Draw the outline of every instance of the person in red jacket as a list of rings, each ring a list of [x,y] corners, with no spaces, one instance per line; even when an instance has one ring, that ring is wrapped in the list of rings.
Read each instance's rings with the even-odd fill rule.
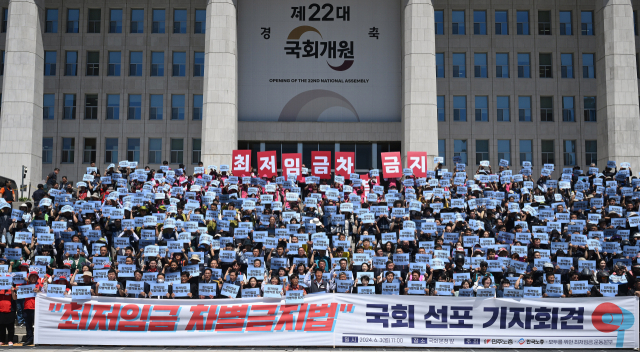
[[[34,340],[34,330],[33,330],[35,314],[35,297],[25,298],[24,307],[24,313],[26,324],[27,332],[26,337],[26,341],[24,345],[29,345],[33,344]],[[32,271],[28,274],[27,285],[35,285],[34,293],[35,291],[37,293],[43,291],[43,284],[45,279],[39,278],[37,271]]]
[[[12,302],[17,299],[17,295],[15,287],[10,288],[12,289],[0,290],[0,346],[7,344],[7,345],[12,346],[14,337],[14,323],[16,314]]]

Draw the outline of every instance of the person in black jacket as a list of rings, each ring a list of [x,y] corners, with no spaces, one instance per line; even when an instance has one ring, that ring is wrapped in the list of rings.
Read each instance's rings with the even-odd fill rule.
[[[39,202],[46,196],[46,192],[44,191],[44,187],[42,184],[38,184],[37,186],[37,190],[33,193],[32,198],[33,199],[35,203],[33,204],[39,205]]]
[[[385,276],[385,280],[383,280],[376,285],[376,294],[382,294],[383,290],[383,284],[386,283],[393,283],[395,276],[395,275],[392,271],[388,271]],[[404,294],[404,285],[401,281],[399,284],[398,282],[399,288],[397,295],[398,294]]]

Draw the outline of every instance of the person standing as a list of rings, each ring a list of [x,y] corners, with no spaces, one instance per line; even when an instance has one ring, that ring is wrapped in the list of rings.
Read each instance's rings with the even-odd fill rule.
[[[14,337],[14,325],[16,314],[13,303],[17,299],[16,288],[12,286],[10,289],[4,290],[0,290],[0,346],[7,345],[12,346]]]
[[[48,175],[46,181],[46,185],[47,189],[50,189],[54,187],[57,183],[57,176],[60,170],[58,169],[60,168],[55,168],[53,172]]]
[[[11,182],[7,180],[4,187],[0,189],[0,195],[10,206],[15,199],[15,193],[11,187]]]

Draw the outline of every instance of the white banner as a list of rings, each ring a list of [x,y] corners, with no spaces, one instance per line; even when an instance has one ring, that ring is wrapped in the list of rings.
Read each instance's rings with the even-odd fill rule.
[[[464,298],[460,297],[378,296],[350,294],[307,295],[302,304],[286,304],[284,300],[267,298],[211,300],[166,300],[96,297],[89,301],[73,302],[66,298],[53,298],[37,295],[36,307],[35,344],[122,345],[211,345],[214,340],[216,346],[384,346],[388,347],[549,348],[638,348],[637,297],[585,298],[527,300]]]
[[[379,0],[319,1],[305,0],[240,0],[238,4],[238,117],[239,121],[368,122],[399,122],[401,107],[401,5],[399,1]]]

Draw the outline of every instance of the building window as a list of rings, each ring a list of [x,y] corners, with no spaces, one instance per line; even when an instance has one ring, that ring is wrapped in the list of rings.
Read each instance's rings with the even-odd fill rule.
[[[174,164],[178,164],[183,163],[184,144],[184,140],[182,139],[171,139],[170,144],[171,142],[171,149],[170,162]]]
[[[122,33],[122,9],[111,9],[110,11],[109,32],[110,33]]]
[[[89,9],[88,18],[88,25],[87,32],[90,33],[100,33],[101,17],[101,9]]]
[[[594,79],[595,77],[594,54],[584,54],[582,55],[583,61],[583,78]]]
[[[454,109],[453,111],[454,121],[467,121],[466,110],[466,96],[454,96],[453,99]]]
[[[434,12],[435,30],[435,34],[438,35],[444,35],[444,11],[442,10],[435,10]]]
[[[508,35],[508,12],[506,11],[495,11],[495,22],[496,20],[495,27],[495,34],[498,35]]]
[[[498,96],[497,99],[497,121],[507,122],[510,121],[509,96]]]
[[[568,53],[570,54],[561,54],[561,77],[564,78],[574,78],[573,69],[573,54]]]
[[[510,166],[511,164],[510,140],[498,140],[497,146],[498,148],[498,159],[501,160],[508,160]]]
[[[538,11],[538,34],[541,35],[551,35],[551,15],[550,11]]]
[[[476,140],[476,165],[480,165],[480,162],[484,160],[489,160],[489,140]]]
[[[571,11],[561,11],[559,12],[560,22],[560,35],[572,35],[572,20]]]
[[[67,51],[65,54],[65,76],[75,76],[77,75],[77,71],[78,55],[76,51]]]
[[[176,34],[185,34],[187,30],[187,10],[181,9],[175,9],[174,12],[173,33]]]
[[[555,155],[554,140],[542,140],[541,143],[541,155],[542,163],[545,164],[555,164]]]
[[[474,34],[477,35],[486,35],[487,33],[486,22],[486,11],[474,11]],[[460,33],[463,34],[465,33]]]
[[[196,10],[195,11],[195,16],[194,33],[197,34],[205,34],[206,24],[205,25],[206,19],[206,10],[202,9],[198,9]]]
[[[497,53],[496,56],[496,77],[499,78],[509,78],[509,54],[507,53]]]
[[[85,120],[96,120],[98,117],[98,95],[88,94],[86,95],[85,96]]]
[[[8,8],[3,8],[2,11],[2,25],[1,27],[2,33],[6,33],[7,29],[8,19]]]
[[[479,78],[487,78],[488,73],[487,72],[487,54],[485,53],[474,53],[474,77]]]
[[[137,94],[130,94],[129,96],[128,107],[128,119],[131,120],[140,120],[141,118],[141,95]]]
[[[567,166],[575,166],[576,164],[576,142],[573,140],[565,140],[563,144],[564,150],[564,165]]]
[[[540,109],[541,121],[546,122],[552,122],[553,120],[553,97],[540,97]]]
[[[74,120],[76,117],[76,95],[74,94],[64,94],[64,115],[63,119],[68,120]]]
[[[444,139],[439,139],[438,142],[438,156],[443,159],[442,165],[446,165],[446,140]]]
[[[119,51],[113,51],[108,53],[108,76],[120,76],[121,66],[121,52]]]
[[[64,163],[74,163],[75,138],[62,138],[62,157],[61,162]]]
[[[0,57],[1,55],[0,62],[0,76],[2,76],[4,75],[4,71],[5,55],[5,51],[3,50],[1,51],[0,52]]]
[[[111,94],[107,95],[107,114],[106,119],[109,120],[119,120],[120,95],[118,94]]]
[[[58,9],[46,9],[45,33],[58,33]],[[3,9],[3,18],[2,31],[6,33],[6,19],[5,14],[8,9]]]
[[[172,75],[175,77],[184,77],[186,74],[186,53],[184,52],[173,52]]]
[[[105,141],[105,163],[109,164],[110,163],[116,163],[119,161],[118,158],[118,138],[106,138]]]
[[[566,96],[562,98],[562,102],[563,121],[566,122],[574,122],[575,120],[574,99],[574,97]]]
[[[596,111],[596,99],[595,95],[590,97],[586,96],[584,98],[584,118],[585,122],[596,122],[597,120]]]
[[[42,160],[43,164],[51,164],[53,159],[52,155],[53,149],[53,138],[49,137],[42,139],[42,143],[43,147],[42,152]]]
[[[529,162],[533,164],[532,154],[532,140],[520,140],[519,143],[519,148],[520,160],[522,166],[522,162]]]
[[[55,94],[44,94],[43,97],[43,119],[46,120],[53,120],[55,116]]]
[[[128,138],[127,141],[127,160],[129,161],[133,161],[140,162],[140,139],[138,138]]]
[[[591,11],[582,11],[581,14],[581,29],[582,35],[592,36],[594,35],[593,26],[593,12]]]
[[[87,164],[89,164],[96,161],[96,157],[97,143],[95,138],[85,138],[84,141],[83,158],[82,163]]]
[[[162,159],[162,139],[160,138],[151,138],[149,139],[148,158],[148,162],[151,164],[160,164]]]
[[[518,77],[521,78],[531,78],[530,69],[530,54],[528,53],[518,53]]]
[[[165,10],[161,9],[156,9],[152,10],[152,33],[165,33]]]
[[[637,15],[637,11],[633,11],[633,15],[634,31],[634,35],[637,36],[638,36],[638,28]]]
[[[445,76],[444,63],[444,53],[436,53],[436,77],[439,78],[444,78]]]
[[[162,120],[163,118],[163,95],[150,95],[150,104],[149,119],[152,120]]]
[[[465,66],[466,68],[466,54],[464,53],[453,53],[453,77],[462,77],[462,78],[466,77]]]
[[[517,34],[520,35],[528,35],[530,34],[529,29],[529,11],[517,11]]]
[[[100,53],[95,51],[88,51],[87,54],[87,64],[86,75],[89,76],[98,76],[99,74],[99,61]]]
[[[164,76],[164,52],[152,52],[151,55],[151,71],[150,75],[153,76]]]
[[[193,73],[194,77],[203,77],[204,75],[204,56],[205,58],[204,52],[194,52],[194,60]]]
[[[531,114],[531,97],[525,96],[519,96],[518,99],[518,105],[519,121],[528,122],[532,121]]]
[[[192,139],[192,164],[197,165],[201,160],[201,139],[194,139],[196,138]]]
[[[79,31],[79,10],[77,9],[68,9],[67,12],[67,33],[78,33]]]
[[[184,120],[185,102],[185,96],[183,95],[172,95],[171,99],[172,103],[172,112],[171,119],[174,120]]]
[[[597,140],[586,140],[585,143],[585,157],[586,165],[590,166],[591,165],[597,165]],[[44,160],[44,156],[43,154],[43,158]]]
[[[193,98],[193,120],[202,120],[203,110],[203,95],[194,95]]]
[[[437,121],[445,121],[445,97],[443,96],[437,96]]]
[[[142,76],[142,59],[143,57],[142,52],[130,52],[130,70],[129,75],[132,76]]]
[[[544,54],[540,53],[542,54],[539,54],[539,64],[540,78],[552,78],[552,60],[551,55],[550,53]]]
[[[464,35],[465,33],[465,11],[461,10],[463,11],[452,11],[452,34],[457,35]]]
[[[465,164],[466,166],[467,162],[467,140],[454,140],[454,157],[459,156],[461,160],[461,163]]]
[[[131,15],[130,32],[133,33],[143,33],[144,29],[144,10],[142,9],[132,9],[131,11]]]
[[[488,97],[486,96],[476,96],[475,99],[475,121],[480,121],[484,122],[488,121]]]
[[[45,51],[45,59],[44,76],[55,76],[56,74],[56,58],[57,54],[56,51]]]

